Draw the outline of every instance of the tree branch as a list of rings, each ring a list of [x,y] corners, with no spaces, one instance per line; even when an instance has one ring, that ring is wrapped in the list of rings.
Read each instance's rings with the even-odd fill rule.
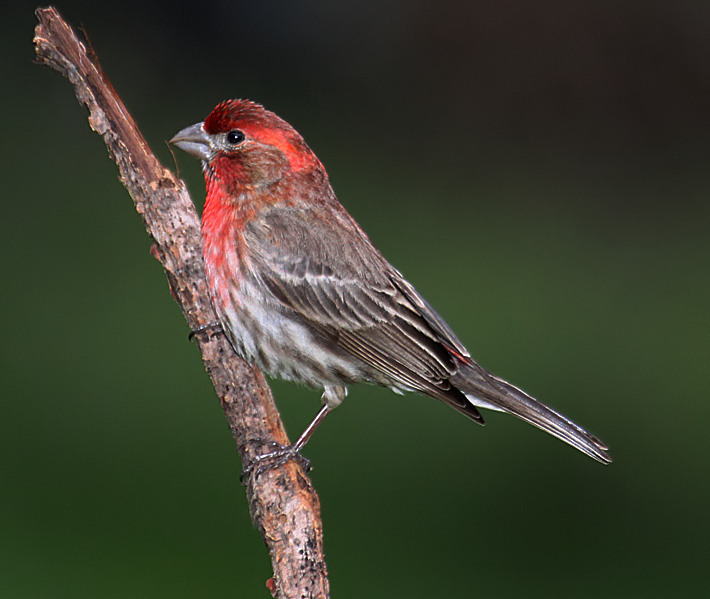
[[[78,100],[88,108],[90,127],[103,137],[111,157],[117,164],[122,182],[129,192],[154,244],[151,252],[163,265],[174,297],[180,306],[191,330],[216,321],[206,283],[202,257],[199,219],[184,183],[159,163],[95,59],[90,58],[85,47],[55,9],[51,7],[37,9],[38,24],[34,39],[38,62],[56,69],[73,84]],[[247,481],[247,494],[253,521],[261,533],[272,560],[274,579],[267,584],[276,598],[329,598],[327,571],[324,559],[319,501],[310,481],[297,463],[290,461]],[[272,440],[284,445],[290,444],[262,372],[237,357],[223,334],[198,334],[196,338],[205,367],[216,390],[243,463],[255,457],[261,449],[254,439]]]

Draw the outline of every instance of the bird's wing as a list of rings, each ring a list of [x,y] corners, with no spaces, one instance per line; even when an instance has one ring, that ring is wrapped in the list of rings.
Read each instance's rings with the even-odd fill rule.
[[[466,361],[469,354],[445,322],[414,289],[382,256],[352,219],[344,212],[331,213],[326,221],[317,211],[306,208],[275,207],[260,215],[247,226],[245,238],[253,268],[271,294],[312,326],[330,333],[340,347],[383,375],[394,387],[419,391],[448,403],[476,420],[483,421],[479,413],[460,391],[451,386],[449,379],[458,369],[457,359]]]

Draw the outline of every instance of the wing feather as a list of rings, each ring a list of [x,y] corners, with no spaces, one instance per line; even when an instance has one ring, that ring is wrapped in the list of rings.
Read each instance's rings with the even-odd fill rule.
[[[375,370],[384,384],[425,393],[470,412],[469,403],[463,394],[451,386],[449,379],[458,368],[450,349],[465,357],[468,353],[443,320],[381,255],[354,221],[324,221],[315,210],[306,208],[276,207],[264,213],[247,227],[246,239],[253,265],[263,284],[281,303],[317,328],[324,328],[339,334],[331,336],[340,347]]]

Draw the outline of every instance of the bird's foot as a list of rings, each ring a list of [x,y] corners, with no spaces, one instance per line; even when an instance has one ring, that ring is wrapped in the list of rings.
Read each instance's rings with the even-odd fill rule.
[[[249,477],[253,476],[255,480],[266,471],[280,467],[288,461],[293,460],[299,463],[306,473],[311,470],[311,464],[309,460],[300,454],[298,449],[293,445],[289,446],[285,446],[273,441],[264,439],[256,439],[260,444],[270,447],[271,451],[257,456],[252,459],[245,465],[240,477],[240,481],[244,484]]]
[[[224,332],[224,331],[220,323],[215,322],[200,326],[192,330],[191,331],[188,336],[188,341],[192,341],[197,335],[207,332],[207,338],[209,339],[212,334],[216,334]]]

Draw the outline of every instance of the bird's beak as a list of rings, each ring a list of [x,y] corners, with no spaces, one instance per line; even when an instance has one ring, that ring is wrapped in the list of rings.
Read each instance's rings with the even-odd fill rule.
[[[208,161],[212,155],[212,150],[210,144],[210,139],[208,135],[204,130],[202,121],[179,131],[169,142],[191,155],[201,160]]]

